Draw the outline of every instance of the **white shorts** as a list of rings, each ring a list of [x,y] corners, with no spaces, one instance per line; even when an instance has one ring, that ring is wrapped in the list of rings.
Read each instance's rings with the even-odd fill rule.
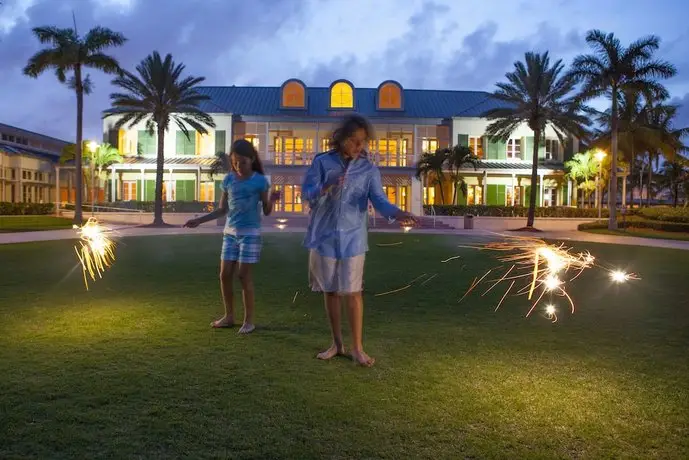
[[[337,259],[323,256],[314,250],[310,250],[309,259],[309,280],[312,291],[318,292],[348,294],[361,292],[362,290],[365,254],[358,255],[350,258],[342,259]]]

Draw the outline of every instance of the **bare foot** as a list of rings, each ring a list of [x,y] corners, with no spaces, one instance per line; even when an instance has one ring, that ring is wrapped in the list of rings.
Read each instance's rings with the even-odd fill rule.
[[[234,326],[234,321],[232,317],[224,316],[222,318],[212,322],[211,325],[212,328],[230,328]]]
[[[254,331],[255,330],[255,326],[252,324],[248,323],[244,323],[237,333],[242,334],[248,334]]]
[[[366,367],[372,367],[375,362],[375,358],[368,356],[365,352],[361,351],[352,351],[351,356],[355,363],[361,366]]]
[[[323,360],[328,360],[333,358],[336,356],[341,356],[345,354],[345,350],[343,346],[339,346],[339,348],[336,344],[332,344],[328,349],[317,354],[317,358]]]

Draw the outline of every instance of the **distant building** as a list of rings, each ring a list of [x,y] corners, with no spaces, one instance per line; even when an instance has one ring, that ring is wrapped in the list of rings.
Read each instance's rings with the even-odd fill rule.
[[[47,203],[56,201],[55,185],[56,181],[55,172],[62,150],[69,142],[16,127],[0,123],[0,202],[7,202]],[[66,195],[62,201],[67,200]]]
[[[216,152],[228,152],[234,139],[247,139],[257,147],[272,185],[284,192],[275,212],[302,213],[306,211],[301,195],[301,183],[305,172],[315,155],[328,149],[328,140],[336,123],[347,113],[356,112],[368,117],[374,126],[375,134],[369,145],[370,159],[380,167],[384,191],[390,201],[405,210],[421,215],[423,205],[440,204],[441,193],[447,204],[526,205],[531,185],[537,185],[538,206],[565,206],[573,204],[574,185],[566,178],[563,164],[579,148],[577,139],[569,139],[563,146],[550,126],[546,127],[544,143],[539,148],[538,184],[531,184],[532,154],[534,142],[533,132],[525,124],[519,127],[507,142],[494,142],[484,134],[489,121],[481,116],[485,111],[502,105],[488,93],[479,91],[415,90],[405,89],[395,81],[385,81],[376,88],[357,88],[347,80],[337,80],[328,87],[308,87],[300,80],[290,79],[278,87],[202,87],[198,90],[211,98],[200,107],[214,118],[216,128],[203,136],[189,127],[190,139],[173,126],[165,135],[163,195],[165,200],[213,202],[219,200],[221,177],[210,177],[208,173]],[[125,157],[124,162],[110,166],[109,197],[112,201],[153,200],[157,143],[156,134],[149,135],[143,123],[132,128],[113,129],[117,115],[102,120],[104,141],[116,146]],[[468,185],[467,195],[455,191],[448,174],[441,188],[431,176],[422,181],[415,178],[416,164],[422,154],[458,144],[470,147],[480,160],[477,170],[471,167],[461,171]]]

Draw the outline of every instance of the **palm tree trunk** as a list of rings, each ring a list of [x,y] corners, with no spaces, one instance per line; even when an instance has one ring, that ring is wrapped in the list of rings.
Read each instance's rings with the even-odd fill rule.
[[[155,181],[154,214],[154,219],[153,224],[155,225],[164,226],[163,215],[163,204],[162,193],[164,169],[164,136],[165,132],[162,124],[158,121],[157,126],[157,145],[156,177]]]
[[[533,155],[530,192],[529,203],[529,207],[527,217],[527,228],[533,228],[535,217],[535,212],[538,182],[538,176],[537,172],[538,164],[538,153],[541,136],[541,129],[535,129],[534,132]]]
[[[81,74],[81,67],[77,65],[75,69],[76,90],[77,108],[75,158],[75,203],[74,224],[81,225],[83,221],[82,210],[83,189],[82,162],[83,114],[83,90]]]
[[[612,155],[608,197],[609,217],[608,230],[617,230],[616,206],[617,204],[617,175],[618,153],[618,92],[616,87],[612,87],[612,98],[611,129],[611,147]]]
[[[630,191],[630,198],[628,202],[627,202],[625,196],[625,201],[630,204],[630,208],[633,207],[633,170],[635,159],[635,151],[633,139],[632,138],[631,149],[631,155],[630,159],[628,175],[624,179],[627,183],[627,185]],[[632,183],[629,183],[630,179]]]
[[[653,165],[652,167],[653,160],[653,156],[652,152],[649,151],[649,166],[648,177],[647,202],[647,206],[651,208],[651,185],[653,177]]]

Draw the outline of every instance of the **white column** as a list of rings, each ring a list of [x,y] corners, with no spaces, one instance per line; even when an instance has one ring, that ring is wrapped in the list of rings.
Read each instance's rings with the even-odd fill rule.
[[[117,201],[117,180],[116,169],[114,165],[111,168],[111,202]]]
[[[516,187],[515,189],[516,174],[513,173],[512,175],[511,188],[512,186],[511,201],[511,206],[514,207],[515,205],[515,195]]]
[[[482,193],[482,204],[485,205],[487,204],[487,182],[488,175],[487,170],[484,170],[483,174]]]
[[[169,171],[168,180],[167,192],[166,195],[166,199],[169,201],[174,201],[172,200],[173,194],[173,171],[170,167]],[[175,196],[175,200],[176,202],[176,198]]]
[[[570,178],[567,183],[567,192],[568,206],[573,206],[572,193],[572,182]]]
[[[627,175],[623,175],[625,176],[622,176],[622,207],[625,208],[626,208],[626,197]]]
[[[57,216],[61,215],[60,214],[60,168],[59,166],[55,166],[55,190],[56,188],[55,197],[55,211]]]
[[[423,215],[423,205],[422,201],[423,197],[423,189],[421,180],[417,179],[416,177],[412,177],[411,180],[410,202],[411,214],[419,216]]]
[[[543,206],[544,206],[544,175],[542,174],[541,173],[539,178],[540,180],[540,205]]]

